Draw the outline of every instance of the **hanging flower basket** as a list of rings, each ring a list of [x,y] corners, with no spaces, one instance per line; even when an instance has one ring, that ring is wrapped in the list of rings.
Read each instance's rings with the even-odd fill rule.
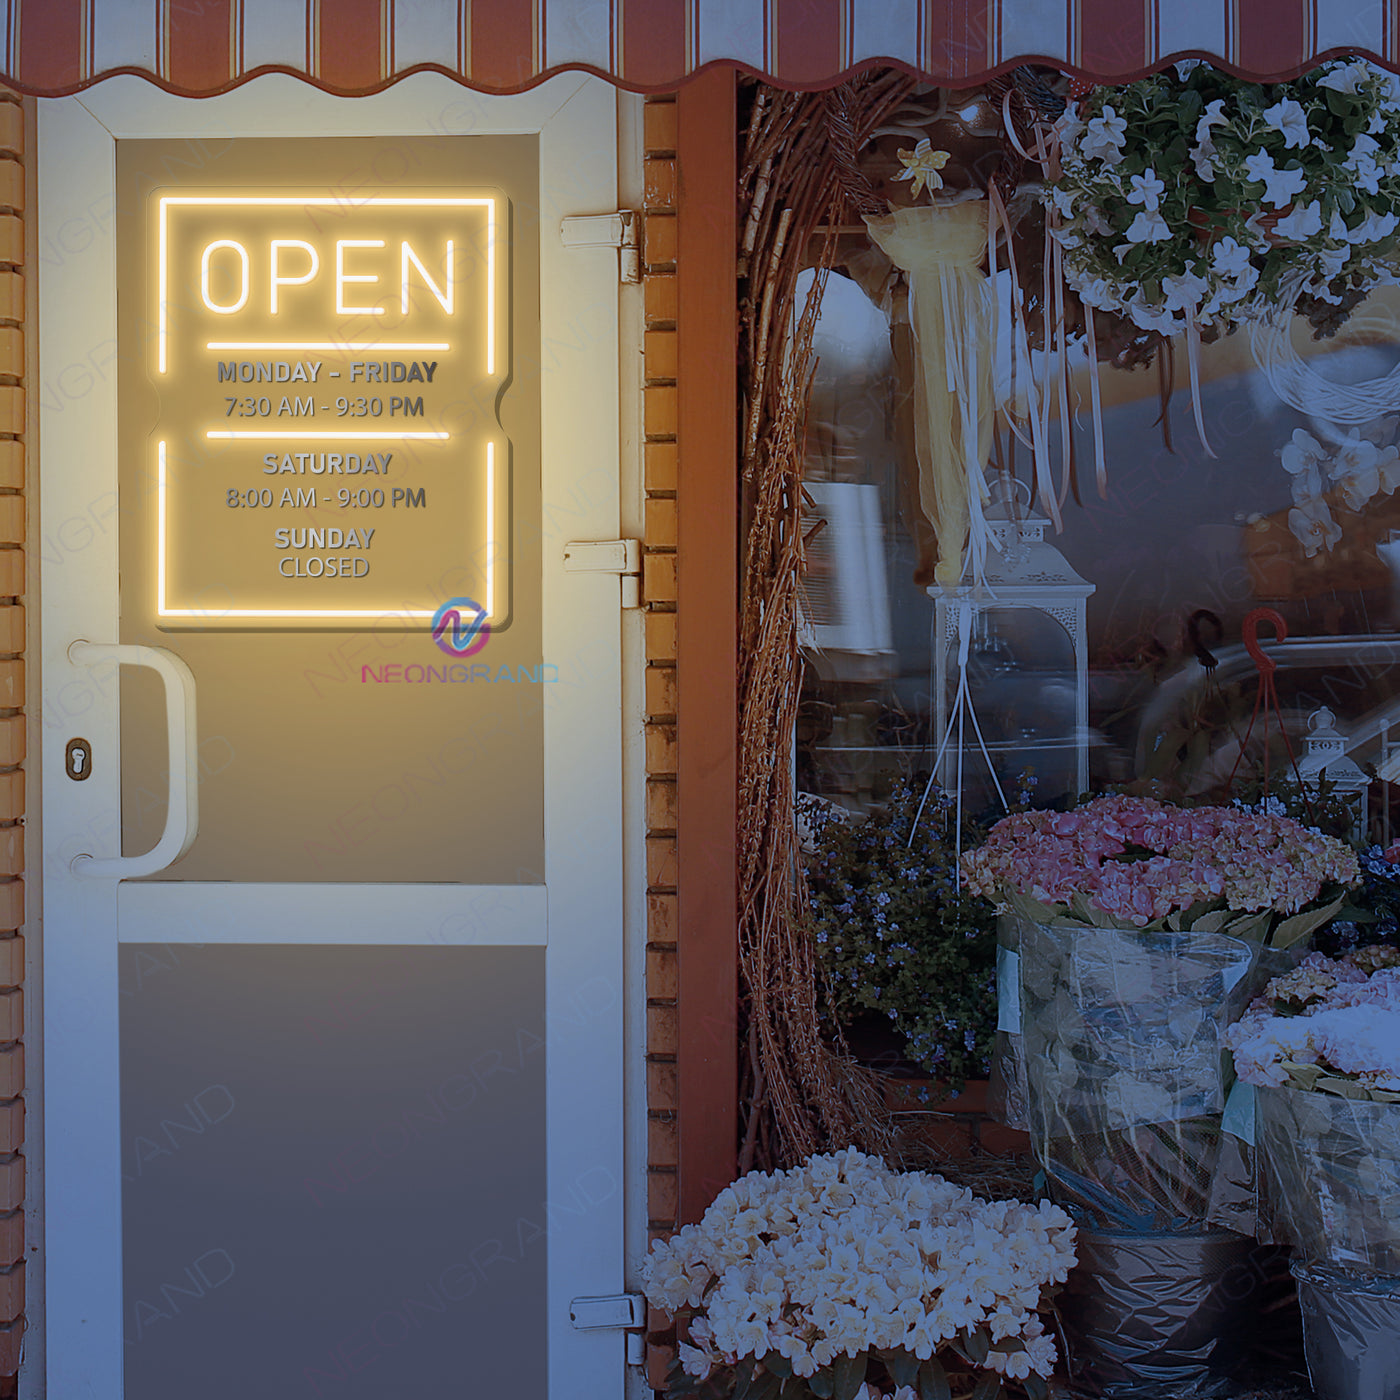
[[[1334,328],[1337,315],[1373,286],[1392,279],[1388,263],[1400,226],[1400,113],[1395,78],[1360,60],[1331,62],[1293,81],[1264,85],[1247,82],[1195,61],[1121,87],[1098,88],[1060,121],[1061,171],[1045,192],[1069,283],[1087,305],[1128,317],[1139,327],[1169,335],[1194,325],[1222,331],[1292,305]]]

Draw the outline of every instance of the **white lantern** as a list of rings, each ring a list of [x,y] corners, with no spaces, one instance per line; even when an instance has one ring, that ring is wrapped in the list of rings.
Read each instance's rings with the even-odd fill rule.
[[[937,779],[946,789],[958,758],[943,745],[948,723],[948,661],[963,603],[971,607],[975,639],[992,649],[997,645],[992,624],[995,613],[1004,609],[1030,610],[1053,618],[1068,639],[1073,659],[1073,732],[1054,742],[1055,749],[1074,748],[1076,792],[1085,792],[1088,786],[1088,708],[1086,604],[1096,587],[1078,575],[1058,549],[1044,539],[1048,518],[1032,512],[1015,496],[1015,486],[1029,492],[1024,483],[1016,481],[1009,493],[1001,478],[994,479],[986,520],[997,551],[988,550],[985,587],[964,583],[954,590],[934,586],[926,590],[935,601],[936,747],[944,752]],[[1019,746],[1013,739],[987,745],[993,757],[999,751],[1014,755]],[[997,697],[972,694],[983,714],[991,713]]]
[[[1363,837],[1367,831],[1369,778],[1359,765],[1346,754],[1346,738],[1336,729],[1336,715],[1324,705],[1308,717],[1304,753],[1298,758],[1298,775],[1304,786],[1316,787],[1323,776],[1338,797],[1345,801],[1353,814],[1353,835]]]

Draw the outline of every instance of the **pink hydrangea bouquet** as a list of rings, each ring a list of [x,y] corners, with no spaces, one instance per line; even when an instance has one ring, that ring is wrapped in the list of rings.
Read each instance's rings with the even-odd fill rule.
[[[1113,795],[1099,798],[1066,812],[1038,811],[1012,814],[992,826],[986,844],[963,855],[962,869],[968,888],[1036,924],[1065,923],[1157,931],[1226,933],[1283,948],[1299,941],[1337,913],[1360,874],[1355,852],[1341,842],[1283,816],[1228,807],[1176,807],[1146,798]]]
[[[1064,1280],[1075,1261],[1074,1228],[1067,1214],[1050,1204],[983,1200],[933,1174],[893,1171],[879,1159],[851,1149],[812,1157],[788,1171],[749,1174],[720,1193],[700,1222],[653,1246],[642,1271],[648,1301],[676,1317],[682,1344],[666,1389],[667,1396],[835,1398],[842,1400],[916,1400],[976,1386],[977,1396],[1000,1397],[1002,1378],[1018,1380],[1030,1400],[1045,1400],[1057,1352],[1038,1315],[1049,1286]]]

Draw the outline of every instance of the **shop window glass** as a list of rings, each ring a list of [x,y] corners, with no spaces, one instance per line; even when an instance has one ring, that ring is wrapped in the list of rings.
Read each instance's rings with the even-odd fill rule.
[[[1073,445],[1080,501],[1065,500],[1062,533],[1047,525],[1044,539],[1092,589],[1085,613],[1088,727],[1075,724],[1076,668],[1071,632],[1046,612],[988,604],[975,616],[966,673],[990,759],[1009,798],[1030,788],[1036,804],[1069,798],[1077,787],[1076,748],[1087,748],[1088,787],[1158,781],[1169,797],[1217,792],[1236,762],[1258,685],[1240,633],[1245,614],[1263,605],[1283,615],[1290,637],[1280,646],[1263,627],[1264,648],[1277,657],[1281,707],[1295,751],[1301,752],[1309,714],[1325,705],[1335,712],[1351,758],[1385,768],[1391,727],[1400,732],[1400,417],[1384,417],[1347,432],[1305,415],[1281,400],[1252,357],[1247,330],[1202,347],[1200,405],[1210,457],[1193,426],[1183,347],[1164,438],[1157,369],[1100,367],[1108,496],[1096,493],[1087,360],[1081,349],[1073,369]],[[796,753],[798,788],[855,811],[869,810],[896,776],[930,772],[953,697],[957,656],[949,652],[942,707],[938,702],[938,638],[928,576],[931,544],[917,512],[916,471],[907,420],[912,378],[900,354],[900,288],[869,243],[846,235],[827,285],[813,344],[818,359],[808,417],[804,467],[809,564],[803,597],[804,684]],[[1308,324],[1295,318],[1293,343],[1318,374],[1343,384],[1379,378],[1400,362],[1400,291],[1373,292],[1332,339],[1313,340]],[[973,810],[998,802],[971,729],[964,731],[964,793]],[[1033,478],[1029,451],[1017,445],[1012,470],[1023,483]],[[1258,726],[1236,779],[1259,769]],[[1057,420],[1052,416],[1053,475],[1061,481]],[[1273,772],[1288,764],[1274,724]]]

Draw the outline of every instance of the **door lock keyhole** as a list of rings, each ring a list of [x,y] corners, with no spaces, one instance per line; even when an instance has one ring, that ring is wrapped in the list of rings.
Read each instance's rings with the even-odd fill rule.
[[[91,747],[87,740],[82,738],[74,738],[68,742],[65,752],[65,767],[68,778],[77,781],[82,781],[88,778],[91,772]]]

